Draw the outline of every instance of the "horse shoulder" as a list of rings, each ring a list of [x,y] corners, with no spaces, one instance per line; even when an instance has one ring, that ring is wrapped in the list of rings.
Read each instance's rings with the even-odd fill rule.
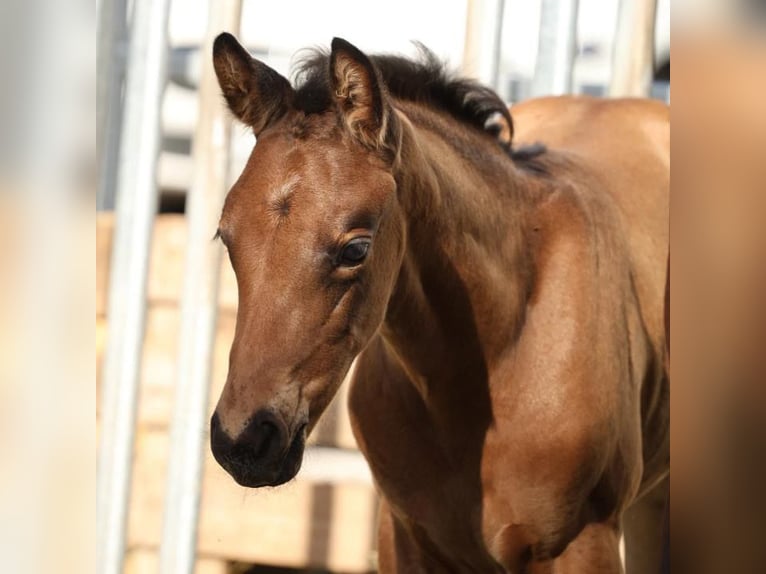
[[[601,227],[611,227],[610,235],[621,239],[625,243],[617,249],[624,257],[629,267],[631,285],[626,297],[633,301],[634,323],[641,323],[632,331],[645,331],[651,344],[649,361],[661,367],[665,357],[664,299],[666,282],[669,235],[669,145],[670,131],[668,106],[658,101],[634,99],[610,100],[570,96],[532,100],[512,108],[517,137],[522,141],[541,141],[556,153],[561,150],[568,156],[578,172],[586,175],[586,194],[604,207],[595,210],[604,214]],[[667,427],[667,401],[666,376],[648,376],[643,391],[647,399],[645,416],[651,417],[655,433],[661,427]],[[660,397],[652,405],[651,396]]]
[[[522,331],[504,373],[499,369],[493,393],[494,425],[488,434],[482,465],[485,499],[484,535],[498,557],[508,557],[518,550],[519,531],[537,558],[555,557],[588,521],[614,520],[630,502],[637,490],[642,476],[640,402],[642,370],[633,368],[634,360],[641,364],[646,346],[630,285],[630,265],[618,232],[600,203],[592,203],[582,190],[564,186],[539,207],[535,284]]]
[[[633,301],[631,309],[637,316],[631,320],[638,325],[631,330],[647,336],[650,342],[645,361],[655,365],[642,386],[644,424],[647,453],[667,451],[668,419],[667,372],[663,367],[666,350],[666,336],[664,320],[665,293],[669,244],[670,131],[668,106],[660,102],[640,99],[600,100],[592,98],[564,97],[531,101],[528,107],[522,104],[514,115],[520,126],[520,138],[531,138],[533,134],[554,149],[568,153],[579,172],[587,174],[587,194],[608,209],[597,209],[607,216],[601,226],[612,227],[611,236],[620,237],[624,244],[618,248],[625,256],[630,274],[630,291],[624,296]]]

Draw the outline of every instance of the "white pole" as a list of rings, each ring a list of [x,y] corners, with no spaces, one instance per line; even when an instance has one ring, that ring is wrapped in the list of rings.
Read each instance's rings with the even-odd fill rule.
[[[127,0],[103,0],[99,3],[97,42],[97,142],[99,173],[97,196],[97,209],[102,210],[114,210],[116,177],[123,108],[121,95],[126,63],[127,33]]]
[[[203,443],[206,432],[207,411],[218,305],[218,288],[222,249],[219,243],[212,241],[226,190],[231,122],[223,105],[212,62],[212,43],[221,31],[238,32],[241,13],[241,0],[212,0],[203,52],[202,74],[199,89],[199,114],[193,142],[194,173],[191,188],[188,193],[186,214],[188,233],[183,295],[181,303],[181,319],[178,366],[171,434],[160,563],[160,573],[165,574],[192,574],[195,564],[197,529],[203,465]]]
[[[504,8],[504,0],[468,0],[466,18],[466,32],[462,68],[462,73],[496,89],[497,87],[499,59],[501,46],[502,20]]]
[[[654,34],[657,4],[656,0],[620,0],[612,63],[612,78],[609,91],[610,97],[645,97],[649,95],[653,74],[654,42]]]
[[[97,573],[102,574],[122,574],[126,540],[127,520],[141,355],[145,323],[146,282],[152,226],[157,204],[155,176],[160,142],[160,104],[165,85],[169,0],[135,0],[124,101],[124,117],[117,174],[116,222],[110,283],[108,314],[109,322],[108,344],[105,350],[100,444],[97,477]]]
[[[577,41],[578,0],[542,0],[541,9],[537,59],[533,84],[533,95],[537,96],[550,95],[560,95],[572,92],[573,85],[572,80],[574,63],[576,55]]]
[[[495,8],[494,23],[494,30],[493,47],[491,61],[491,87],[503,97],[507,94],[507,86],[500,86],[500,64],[502,57],[502,47],[505,7],[505,0],[498,0]]]

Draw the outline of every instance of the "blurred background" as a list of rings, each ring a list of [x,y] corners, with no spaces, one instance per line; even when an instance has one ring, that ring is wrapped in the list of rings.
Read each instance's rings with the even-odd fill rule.
[[[435,0],[350,3],[344,0],[265,2],[257,0],[242,0],[238,5],[242,17],[236,26],[240,40],[250,52],[288,78],[299,50],[309,47],[328,47],[332,36],[341,36],[369,53],[382,52],[416,55],[413,41],[422,42],[455,70],[492,86],[507,102],[556,93],[573,93],[597,96],[618,95],[648,95],[662,99],[669,98],[670,0],[457,0],[441,1]],[[183,212],[183,199],[191,177],[191,140],[199,110],[198,86],[204,61],[211,57],[203,42],[210,20],[208,0],[173,0],[169,2],[169,17],[166,41],[170,48],[167,65],[168,83],[163,92],[161,115],[162,143],[158,171],[163,210]],[[102,128],[107,134],[102,141],[119,140],[118,119],[121,114],[121,93],[113,86],[120,85],[127,66],[127,43],[126,0],[103,0],[99,41],[100,85]],[[105,182],[99,189],[99,208],[114,208],[114,186]],[[248,156],[253,142],[244,134],[235,143],[233,152],[240,164]],[[103,22],[109,16],[121,21]]]
[[[413,41],[422,42],[457,72],[491,85],[509,104],[538,95],[573,93],[595,96],[648,96],[668,101],[670,72],[670,0],[389,0],[385,2],[222,0],[101,0],[97,1],[97,182],[96,311],[97,427],[99,443],[97,506],[97,568],[98,574],[312,572],[362,573],[375,571],[377,501],[369,471],[354,442],[345,409],[346,383],[311,437],[302,470],[294,481],[277,489],[247,490],[239,487],[213,460],[207,444],[207,422],[226,377],[227,357],[235,326],[237,295],[233,274],[217,243],[211,241],[225,193],[242,168],[255,141],[245,128],[231,124],[210,68],[212,38],[224,30],[234,33],[252,54],[286,76],[303,47],[327,47],[333,35],[343,37],[367,52],[417,54]]]

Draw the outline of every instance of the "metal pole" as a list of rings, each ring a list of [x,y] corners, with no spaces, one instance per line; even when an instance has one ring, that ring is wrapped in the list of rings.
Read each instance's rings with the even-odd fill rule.
[[[218,303],[219,276],[222,250],[220,244],[212,241],[227,186],[228,162],[231,123],[224,108],[212,63],[212,45],[215,38],[222,31],[238,32],[241,13],[241,0],[212,0],[210,4],[209,24],[203,51],[204,57],[199,92],[199,115],[193,142],[194,170],[192,185],[187,198],[188,236],[182,301],[178,367],[178,377],[176,383],[160,562],[160,573],[165,574],[192,574],[195,563],[197,530],[203,463],[203,452]]]
[[[505,0],[498,0],[496,7],[495,16],[494,43],[492,53],[491,85],[495,90],[504,93],[508,91],[499,87],[499,81],[500,63],[502,55],[502,41],[504,22]]]
[[[141,355],[145,324],[146,283],[152,226],[157,204],[156,169],[160,140],[160,122],[161,100],[165,85],[166,71],[169,0],[135,0],[124,104],[124,127],[121,134],[120,159],[118,166],[116,218],[108,310],[109,332],[104,362],[103,397],[97,483],[97,573],[102,574],[121,574],[126,541],[127,519]]]
[[[497,89],[498,69],[501,44],[502,19],[504,8],[504,0],[469,0],[467,5],[466,20],[466,31],[462,67],[462,73],[475,78]]]
[[[649,95],[653,75],[654,41],[654,33],[657,4],[656,0],[620,0],[612,63],[612,79],[608,93],[612,97],[645,97]]]
[[[574,63],[577,47],[578,0],[542,0],[541,7],[540,25],[537,60],[533,85],[533,95],[560,95],[572,92],[572,80]]]
[[[114,210],[115,200],[115,187],[123,107],[121,95],[125,72],[127,37],[127,0],[101,0],[99,8],[98,19],[97,73],[97,140],[99,175],[97,194],[97,210]]]

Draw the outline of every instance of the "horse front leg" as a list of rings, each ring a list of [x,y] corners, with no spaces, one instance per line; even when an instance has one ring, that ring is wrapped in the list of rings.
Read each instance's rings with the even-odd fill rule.
[[[387,502],[382,497],[380,508],[378,538],[378,570],[380,574],[462,574],[467,571],[474,572],[496,572],[495,570],[479,569],[461,564],[452,564],[431,544],[424,541],[424,534],[416,535],[417,526],[408,527],[392,513]]]
[[[378,532],[378,570],[381,574],[398,573],[396,559],[394,518],[385,499],[381,498],[379,509]]]
[[[623,522],[625,536],[626,564],[627,574],[654,574],[660,571],[660,566],[663,560],[663,544],[666,538],[668,525],[666,518],[669,490],[669,478],[665,478],[625,511]]]
[[[570,543],[562,554],[553,560],[529,563],[524,574],[621,574],[623,570],[619,549],[620,532],[616,526],[610,523],[594,523],[586,526],[574,540]]]
[[[379,512],[378,535],[378,570],[380,574],[425,574],[429,571],[423,565],[422,558],[410,539],[406,530],[399,520],[394,516],[385,498],[381,497]]]

